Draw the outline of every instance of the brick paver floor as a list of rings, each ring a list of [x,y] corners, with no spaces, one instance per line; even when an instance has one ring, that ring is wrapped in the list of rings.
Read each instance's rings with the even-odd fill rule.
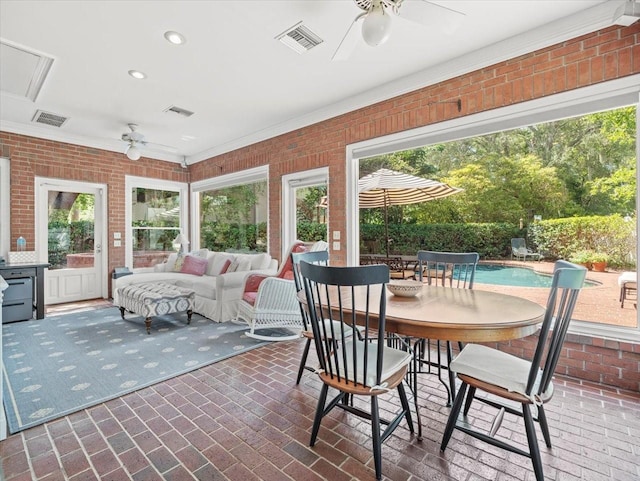
[[[340,411],[334,412],[322,422],[316,447],[308,447],[310,431],[320,384],[316,375],[306,372],[300,385],[295,386],[295,377],[304,342],[290,341],[270,344],[229,359],[13,435],[0,443],[0,459],[5,481],[58,480],[134,480],[139,481],[182,480],[374,480],[369,424]],[[547,405],[553,449],[547,450],[538,430],[546,480],[603,480],[628,481],[640,479],[640,395],[564,378],[557,378],[555,398]],[[420,408],[425,424],[425,438],[420,442],[402,424],[383,445],[383,466],[384,480],[534,480],[530,460],[492,447],[456,431],[444,455],[438,448],[449,410],[445,405],[445,391],[432,376],[420,376]],[[520,423],[507,417],[498,434],[521,444],[526,442]],[[391,393],[381,404],[388,409],[396,399]],[[482,417],[489,415],[483,406]]]

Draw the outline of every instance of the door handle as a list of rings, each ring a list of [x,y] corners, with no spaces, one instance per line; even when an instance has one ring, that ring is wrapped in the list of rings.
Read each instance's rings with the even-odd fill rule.
[[[100,254],[101,252],[101,246],[100,244],[96,244],[95,247],[95,252],[96,254]]]

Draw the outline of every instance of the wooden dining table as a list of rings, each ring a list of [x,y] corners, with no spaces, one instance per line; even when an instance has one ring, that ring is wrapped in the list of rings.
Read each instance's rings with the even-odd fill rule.
[[[546,308],[530,300],[506,294],[479,290],[451,288],[424,284],[418,294],[413,297],[402,297],[386,292],[385,332],[397,334],[401,338],[406,337],[468,343],[479,343],[496,342],[522,338],[535,334],[543,320]],[[362,323],[364,319],[359,314],[365,311],[367,300],[364,289],[354,288],[355,295],[351,298],[350,290],[344,290],[342,299],[355,312],[356,323]],[[378,328],[379,290],[369,297],[369,320],[373,328]],[[453,398],[455,389],[455,380],[450,372],[451,392]],[[411,385],[417,410],[418,410],[416,387]],[[298,296],[306,304],[303,291]],[[420,417],[418,412],[419,436],[421,435]],[[337,290],[330,297],[337,296]],[[372,289],[380,289],[377,285]],[[336,305],[333,299],[331,304]]]

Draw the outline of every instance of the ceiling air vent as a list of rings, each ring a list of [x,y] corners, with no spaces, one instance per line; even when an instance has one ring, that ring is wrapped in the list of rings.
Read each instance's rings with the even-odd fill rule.
[[[302,54],[307,51],[323,42],[321,38],[300,22],[276,37],[275,38],[298,53]]]
[[[193,115],[195,113],[194,112],[175,106],[171,106],[164,110],[164,112],[170,113],[174,113],[185,117],[189,117]]]
[[[34,122],[48,125],[56,127],[61,127],[69,119],[66,117],[38,110],[32,120]]]

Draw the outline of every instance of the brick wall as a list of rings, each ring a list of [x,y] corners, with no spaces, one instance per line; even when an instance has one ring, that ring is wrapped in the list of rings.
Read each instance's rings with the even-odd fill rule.
[[[321,167],[329,167],[329,186],[330,230],[346,231],[345,200],[346,195],[345,166],[345,148],[349,144],[473,114],[640,73],[640,22],[628,27],[613,27],[586,35],[467,74],[224,154],[190,166],[188,173],[175,164],[142,159],[137,162],[128,161],[124,155],[0,132],[0,149],[11,156],[12,243],[19,234],[33,240],[33,177],[39,176],[107,183],[109,190],[109,239],[115,231],[124,231],[124,178],[125,174],[179,181],[197,181],[258,166],[269,164],[269,234],[271,254],[277,258],[280,251],[281,175]],[[638,346],[589,338],[569,339],[560,369],[569,375],[637,390],[640,355]],[[124,249],[109,246],[109,269],[124,263]],[[531,349],[531,340],[518,340],[504,347],[511,349]],[[339,265],[346,262],[344,251],[332,252],[332,261]],[[462,98],[462,111],[458,112],[457,105],[452,103]]]
[[[106,184],[108,193],[108,240],[113,239],[113,232],[125,233],[125,176],[129,175],[182,182],[189,182],[189,173],[178,164],[142,158],[138,161],[131,161],[123,154],[31,137],[0,132],[0,150],[10,158],[11,238],[10,246],[14,246],[18,236],[24,236],[30,249],[34,246],[35,232],[34,177],[43,177],[92,183]],[[115,247],[109,241],[108,254],[108,270],[106,274],[109,278],[114,267],[124,265],[125,259],[124,241],[122,247]]]

